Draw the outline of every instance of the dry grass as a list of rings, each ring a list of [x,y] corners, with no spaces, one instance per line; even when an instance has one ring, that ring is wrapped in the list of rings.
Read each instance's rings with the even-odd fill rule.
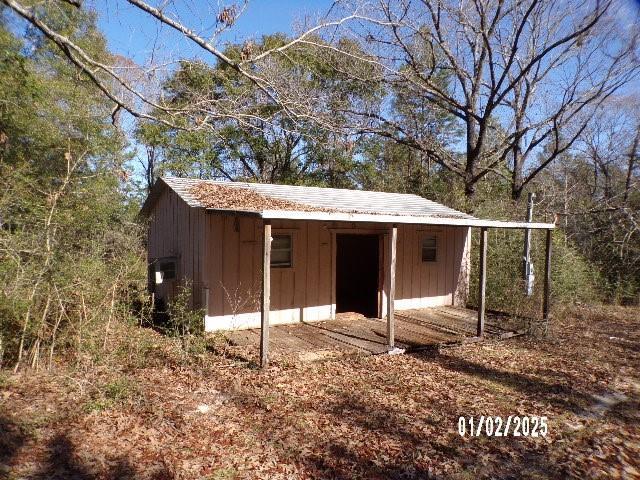
[[[10,478],[370,478],[638,478],[640,455],[640,318],[638,308],[581,308],[567,313],[553,324],[550,339],[521,339],[462,346],[430,354],[350,358],[301,363],[283,354],[265,372],[254,368],[255,350],[231,349],[225,358],[210,351],[194,367],[168,363],[124,370],[94,368],[84,373],[64,369],[52,374],[5,375],[1,379],[0,470]],[[549,417],[549,435],[545,438],[461,438],[457,433],[458,416],[483,415],[543,415]],[[605,404],[593,395],[615,396],[617,404]]]

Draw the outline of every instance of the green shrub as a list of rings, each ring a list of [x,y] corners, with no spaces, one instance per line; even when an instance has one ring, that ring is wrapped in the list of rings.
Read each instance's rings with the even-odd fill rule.
[[[605,300],[603,287],[598,288],[606,282],[601,275],[596,266],[592,264],[567,240],[564,232],[560,230],[555,230],[553,237],[552,268],[552,300],[558,304],[565,305],[571,305],[578,302],[589,303],[599,303]]]
[[[517,316],[536,319],[541,317],[546,243],[546,231],[532,231],[531,255],[534,264],[535,280],[533,295],[529,297],[525,293],[525,287],[522,275],[522,266],[524,235],[523,230],[490,229],[488,236],[486,301],[487,309],[506,312]],[[601,280],[596,268],[590,265],[565,238],[562,230],[555,230],[552,237],[551,307],[565,306],[580,302],[599,302],[603,299],[596,286]],[[475,306],[478,304],[478,272],[479,232],[475,230],[472,235],[470,294],[469,303]]]
[[[204,335],[204,317],[205,313],[203,309],[194,309],[192,305],[193,293],[191,282],[187,282],[183,285],[179,286],[176,295],[168,302],[167,309],[167,317],[163,329],[166,334],[179,340],[184,354],[202,354],[206,347]]]

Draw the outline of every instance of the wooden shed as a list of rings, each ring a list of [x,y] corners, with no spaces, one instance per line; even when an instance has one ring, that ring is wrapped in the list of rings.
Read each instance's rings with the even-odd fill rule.
[[[484,293],[487,228],[535,228],[548,230],[547,264],[550,260],[550,234],[553,224],[482,220],[415,195],[342,189],[215,181],[165,177],[157,181],[142,208],[142,214],[149,218],[148,235],[149,284],[156,298],[169,299],[186,279],[193,287],[192,305],[205,311],[204,323],[207,331],[262,327],[265,363],[268,325],[333,319],[340,312],[359,312],[368,317],[387,318],[388,345],[393,348],[393,311],[448,305],[464,305],[468,292],[470,265],[470,231],[473,226],[481,229],[481,300]],[[482,334],[483,300],[478,313],[478,334]],[[549,292],[546,274],[545,291]]]

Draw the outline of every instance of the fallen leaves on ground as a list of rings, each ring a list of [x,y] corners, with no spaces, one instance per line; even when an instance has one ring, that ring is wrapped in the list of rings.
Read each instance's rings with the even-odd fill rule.
[[[57,372],[3,375],[0,399],[0,471],[12,478],[269,478],[367,478],[640,478],[640,377],[640,317],[638,309],[582,307],[557,317],[548,337],[486,342],[413,355],[347,357],[302,363],[293,355],[281,354],[263,371],[255,368],[256,348],[225,348],[225,355],[208,353],[197,366],[170,364],[123,370],[96,367],[83,372],[61,367]],[[548,437],[460,437],[457,432],[458,417],[533,415],[549,417]]]

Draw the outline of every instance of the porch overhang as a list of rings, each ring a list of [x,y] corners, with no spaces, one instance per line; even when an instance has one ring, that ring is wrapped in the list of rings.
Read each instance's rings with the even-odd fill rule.
[[[417,224],[487,228],[528,229],[548,230],[555,228],[555,224],[551,223],[522,222],[465,218],[430,216],[397,215],[362,213],[330,212],[319,211],[315,212],[288,210],[278,210],[250,211],[215,209],[207,208],[206,212],[230,215],[252,216],[268,220],[296,220],[319,221],[332,221],[366,223]]]
[[[390,251],[387,261],[387,336],[387,348],[393,352],[395,344],[395,323],[394,316],[396,260],[395,256],[397,232],[397,226],[402,224],[471,227],[480,228],[479,283],[479,298],[477,326],[477,338],[483,337],[485,326],[485,305],[487,266],[488,228],[504,229],[541,230],[546,231],[546,246],[543,299],[543,318],[547,321],[549,314],[549,298],[551,278],[551,240],[552,230],[556,228],[554,223],[524,222],[479,219],[463,214],[459,216],[435,215],[430,216],[368,213],[352,213],[340,211],[331,211],[271,210],[253,211],[230,209],[204,208],[208,214],[247,216],[261,219],[263,226],[263,254],[262,279],[260,362],[263,368],[268,362],[270,291],[271,222],[276,220],[313,221],[331,221],[366,224],[376,223],[389,225]]]

